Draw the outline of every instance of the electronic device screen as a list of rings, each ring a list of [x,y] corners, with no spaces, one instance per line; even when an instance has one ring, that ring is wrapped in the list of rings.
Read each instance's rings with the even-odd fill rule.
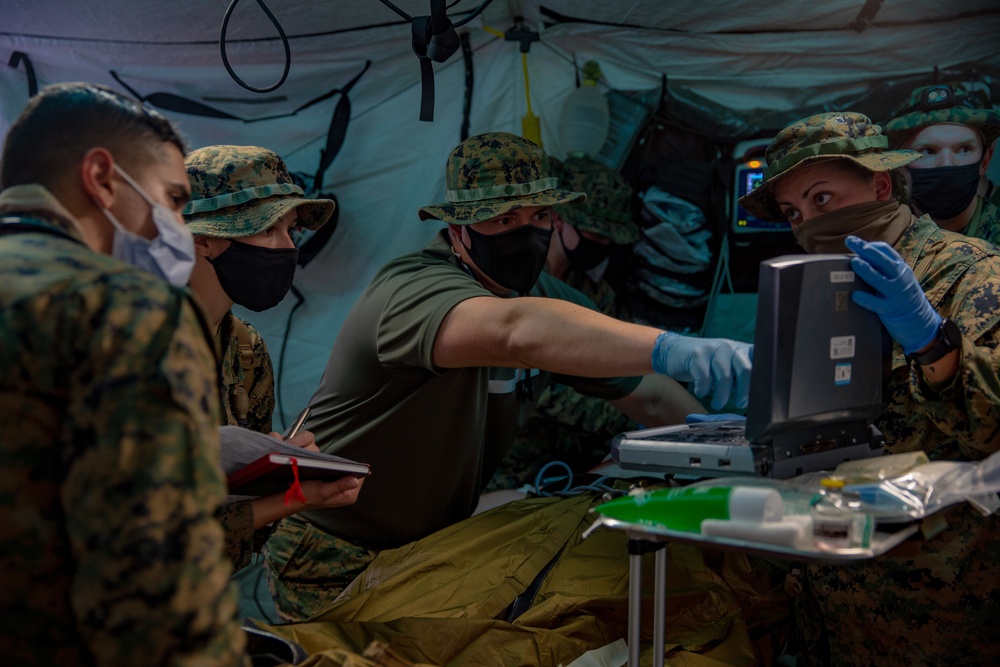
[[[754,442],[780,433],[856,421],[862,426],[881,413],[885,348],[881,324],[877,315],[856,305],[849,295],[854,290],[870,291],[869,287],[857,279],[846,255],[780,256],[760,263],[760,288],[755,335],[755,353],[750,386],[750,401],[747,417],[747,438]]]
[[[735,166],[734,191],[732,199],[732,219],[731,230],[736,235],[769,232],[791,232],[790,224],[784,221],[775,223],[764,221],[750,214],[738,203],[738,199],[758,187],[763,181],[763,174],[766,166],[762,160],[751,160]]]
[[[612,455],[623,468],[705,476],[747,475],[786,478],[817,470],[831,470],[843,461],[862,459],[882,454],[882,438],[870,423],[881,411],[892,347],[877,315],[858,306],[850,297],[851,291],[871,289],[855,277],[848,255],[788,255],[761,262],[749,404],[745,421],[674,425],[622,433],[612,440]]]

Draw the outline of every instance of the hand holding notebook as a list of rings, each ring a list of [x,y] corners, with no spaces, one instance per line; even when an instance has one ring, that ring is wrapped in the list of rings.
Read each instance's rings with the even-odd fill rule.
[[[369,465],[333,455],[297,447],[265,434],[233,426],[222,426],[220,430],[221,454],[221,465],[226,474],[230,494],[253,496],[263,496],[284,492],[297,480],[303,481],[317,479],[325,481],[333,481],[347,475],[363,477],[370,473]]]

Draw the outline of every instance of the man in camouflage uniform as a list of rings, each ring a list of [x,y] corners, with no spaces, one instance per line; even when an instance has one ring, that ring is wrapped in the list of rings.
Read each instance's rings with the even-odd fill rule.
[[[615,320],[600,314],[582,294],[541,272],[551,237],[550,207],[584,197],[581,193],[560,189],[541,148],[508,133],[490,133],[466,139],[448,157],[445,203],[420,209],[420,217],[448,224],[424,249],[395,259],[380,270],[350,312],[337,337],[306,426],[315,433],[321,449],[370,463],[373,471],[356,505],[334,511],[311,511],[284,520],[265,548],[266,568],[279,612],[287,619],[303,619],[323,609],[381,549],[403,545],[470,516],[513,436],[534,410],[536,395],[551,377],[588,395],[607,399],[630,416],[648,424],[676,423],[701,406],[670,377],[695,382],[698,394],[710,393],[720,408],[731,393],[745,405],[750,365],[749,346],[721,339],[694,339]]]
[[[219,463],[217,381],[210,334],[184,286],[194,257],[190,237],[184,235],[180,212],[191,191],[183,166],[183,144],[167,119],[105,88],[84,84],[50,86],[31,99],[6,136],[0,171],[0,448],[3,464],[0,476],[0,610],[0,654],[8,665],[235,665],[241,662],[245,638],[234,618],[237,603],[227,584],[231,568],[222,556],[223,535],[214,513],[227,492]]]
[[[586,201],[553,207],[552,216],[553,234],[546,260],[545,271],[586,295],[605,315],[623,319],[613,288],[602,276],[593,274],[609,256],[613,246],[631,244],[639,239],[639,231],[631,216],[631,186],[617,171],[587,158],[570,158],[563,162],[550,158],[554,174],[559,175],[561,187],[586,193]],[[616,434],[635,428],[637,424],[605,401],[584,396],[564,384],[550,384],[541,392],[536,413],[515,440],[487,490],[518,488],[533,482],[540,467],[548,461],[558,460],[567,464],[575,471],[586,471],[608,455],[610,439]]]
[[[561,186],[588,194],[586,201],[556,207],[553,211],[553,237],[546,260],[546,271],[581,292],[593,301],[600,311],[610,316],[620,316],[619,309],[615,303],[615,292],[608,282],[593,272],[610,254],[614,247],[635,243],[639,238],[639,229],[632,219],[632,188],[617,171],[587,158],[569,158],[558,167]]]
[[[920,87],[913,91],[910,97],[883,125],[892,148],[915,150],[924,156],[907,166],[911,182],[909,189],[911,204],[918,212],[927,213],[941,228],[990,241],[994,244],[1000,243],[1000,206],[979,194],[981,180],[990,163],[996,139],[1000,134],[1000,111],[992,107],[988,96],[983,90],[969,90],[959,83]]]
[[[226,423],[266,433],[270,432],[275,399],[272,366],[265,343],[255,328],[230,312],[235,303],[257,312],[276,306],[291,287],[298,253],[289,232],[297,226],[315,230],[329,220],[335,208],[334,201],[305,199],[301,188],[294,184],[283,161],[275,152],[255,146],[215,146],[199,148],[188,155],[185,162],[192,189],[192,199],[183,210],[188,229],[193,233],[197,256],[190,283],[204,310],[221,354],[221,394]],[[350,476],[332,483],[309,481],[302,483],[307,503],[285,502],[284,493],[225,505],[219,516],[226,533],[226,552],[238,570],[246,566],[271,533],[270,525],[282,518],[305,508],[336,507],[355,501],[361,482]],[[311,432],[303,431],[290,441],[301,446],[316,448]]]
[[[855,251],[852,263],[859,277],[876,289],[876,296],[854,291],[854,300],[876,312],[895,341],[886,410],[876,421],[892,454],[922,449],[931,459],[977,461],[1000,449],[1000,256],[992,244],[941,229],[927,215],[918,218],[899,200],[905,181],[892,172],[921,157],[917,152],[887,149],[888,140],[866,116],[851,112],[834,112],[808,117],[782,130],[766,150],[767,168],[763,185],[739,201],[751,213],[767,221],[789,220],[796,237],[809,253]],[[998,577],[1000,561],[1000,518],[981,516],[969,506],[957,506],[943,514],[949,528],[926,541],[910,542],[891,554],[854,566],[808,566],[795,604],[800,636],[798,664],[806,667],[821,664],[847,665],[982,664],[994,659],[1000,647]]]

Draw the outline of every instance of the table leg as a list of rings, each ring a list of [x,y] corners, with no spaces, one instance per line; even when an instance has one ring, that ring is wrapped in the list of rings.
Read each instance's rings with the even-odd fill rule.
[[[640,614],[642,593],[641,586],[641,570],[642,552],[641,548],[633,548],[639,546],[638,541],[630,540],[629,559],[630,568],[629,579],[628,632],[628,667],[639,667],[641,624]]]
[[[654,618],[653,641],[653,661],[654,667],[664,667],[666,591],[666,571],[667,551],[665,547],[659,549],[655,552],[654,571],[655,576],[654,585]]]

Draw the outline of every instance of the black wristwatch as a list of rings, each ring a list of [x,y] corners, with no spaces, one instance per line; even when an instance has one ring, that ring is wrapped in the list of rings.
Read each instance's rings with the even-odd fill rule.
[[[924,352],[913,353],[908,356],[917,363],[925,366],[936,362],[953,350],[961,347],[961,332],[958,327],[951,319],[944,318],[939,327],[937,337],[933,345]]]

